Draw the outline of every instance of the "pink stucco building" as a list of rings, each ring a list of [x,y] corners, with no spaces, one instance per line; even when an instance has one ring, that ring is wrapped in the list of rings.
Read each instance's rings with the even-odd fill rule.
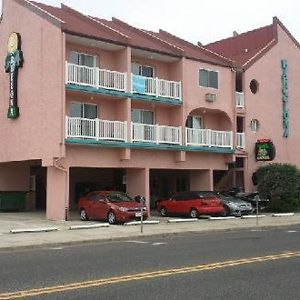
[[[176,191],[224,189],[239,185],[246,190],[254,190],[251,178],[256,169],[265,162],[257,161],[255,146],[258,140],[272,140],[276,153],[274,161],[300,164],[297,152],[300,146],[300,136],[297,131],[300,124],[299,114],[300,106],[296,101],[300,90],[299,45],[277,18],[268,26],[205,46],[191,44],[165,31],[153,32],[135,28],[117,19],[109,21],[86,16],[64,5],[59,8],[25,0],[4,0],[0,32],[1,43],[0,55],[7,66],[0,73],[0,137],[2,142],[0,149],[0,191],[27,191],[28,209],[46,209],[47,219],[65,220],[70,210],[75,209],[79,196],[88,190],[99,189],[121,189],[132,195],[144,195],[149,208],[153,206],[157,198],[167,197]]]

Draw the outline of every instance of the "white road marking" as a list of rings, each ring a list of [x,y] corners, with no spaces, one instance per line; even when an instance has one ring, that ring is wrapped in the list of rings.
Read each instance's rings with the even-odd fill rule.
[[[164,245],[168,244],[167,243],[161,242],[155,242],[157,243],[152,243],[153,246]]]
[[[144,244],[148,244],[151,242],[141,241],[132,240],[128,241],[124,241],[127,243],[131,243]]]
[[[299,231],[295,230],[291,230],[287,231],[287,233],[297,233]]]

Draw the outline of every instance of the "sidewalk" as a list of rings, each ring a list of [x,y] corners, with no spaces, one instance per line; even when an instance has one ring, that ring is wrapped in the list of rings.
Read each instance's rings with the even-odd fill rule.
[[[164,218],[157,216],[153,216],[150,220],[160,221],[158,224],[148,224],[143,226],[143,234],[141,234],[141,225],[130,226],[122,225],[112,225],[108,227],[70,230],[70,226],[104,224],[96,221],[82,222],[76,218],[71,221],[47,221],[43,213],[0,213],[0,249],[12,249],[20,247],[47,246],[55,246],[65,244],[71,244],[105,240],[115,240],[127,238],[138,238],[156,235],[160,236],[185,232],[206,232],[228,230],[251,229],[259,229],[269,227],[276,227],[294,225],[300,224],[300,213],[293,216],[275,217],[268,213],[265,217],[259,218],[259,226],[256,226],[256,218],[246,219],[236,218],[232,218],[224,220],[214,220],[202,219],[191,222],[168,223],[168,220],[174,220],[179,218]],[[39,229],[37,228],[51,229],[55,231],[33,233],[9,233],[14,229]]]

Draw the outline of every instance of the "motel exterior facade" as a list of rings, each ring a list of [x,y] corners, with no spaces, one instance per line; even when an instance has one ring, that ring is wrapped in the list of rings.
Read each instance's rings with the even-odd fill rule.
[[[255,149],[257,141],[271,141],[276,151],[273,161],[300,164],[297,153],[300,146],[299,120],[300,106],[297,102],[300,87],[297,83],[300,75],[299,58],[299,46],[279,20],[274,18],[272,25],[252,32],[232,38],[241,39],[248,34],[259,40],[255,47],[241,48],[243,59],[239,60],[229,51],[225,40],[207,46],[193,45],[165,31],[151,32],[135,28],[117,19],[109,21],[86,16],[64,5],[58,8],[26,0],[4,0],[0,33],[1,41],[0,54],[7,66],[0,73],[0,135],[2,143],[0,149],[0,191],[23,191],[27,193],[27,209],[45,209],[47,219],[66,220],[70,210],[75,209],[79,196],[88,191],[98,189],[114,189],[123,190],[134,196],[145,195],[147,208],[153,208],[156,200],[183,190],[219,190],[239,186],[248,191],[255,189],[251,179],[256,169],[267,162],[257,160]],[[16,50],[21,63],[16,65]],[[288,134],[283,134],[288,124]],[[14,48],[14,42],[19,44]]]

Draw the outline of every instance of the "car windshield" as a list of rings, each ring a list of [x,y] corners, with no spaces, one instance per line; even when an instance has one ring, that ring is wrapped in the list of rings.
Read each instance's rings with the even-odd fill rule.
[[[111,194],[107,195],[107,199],[112,202],[129,202],[134,201],[129,195],[122,193],[109,193]]]

